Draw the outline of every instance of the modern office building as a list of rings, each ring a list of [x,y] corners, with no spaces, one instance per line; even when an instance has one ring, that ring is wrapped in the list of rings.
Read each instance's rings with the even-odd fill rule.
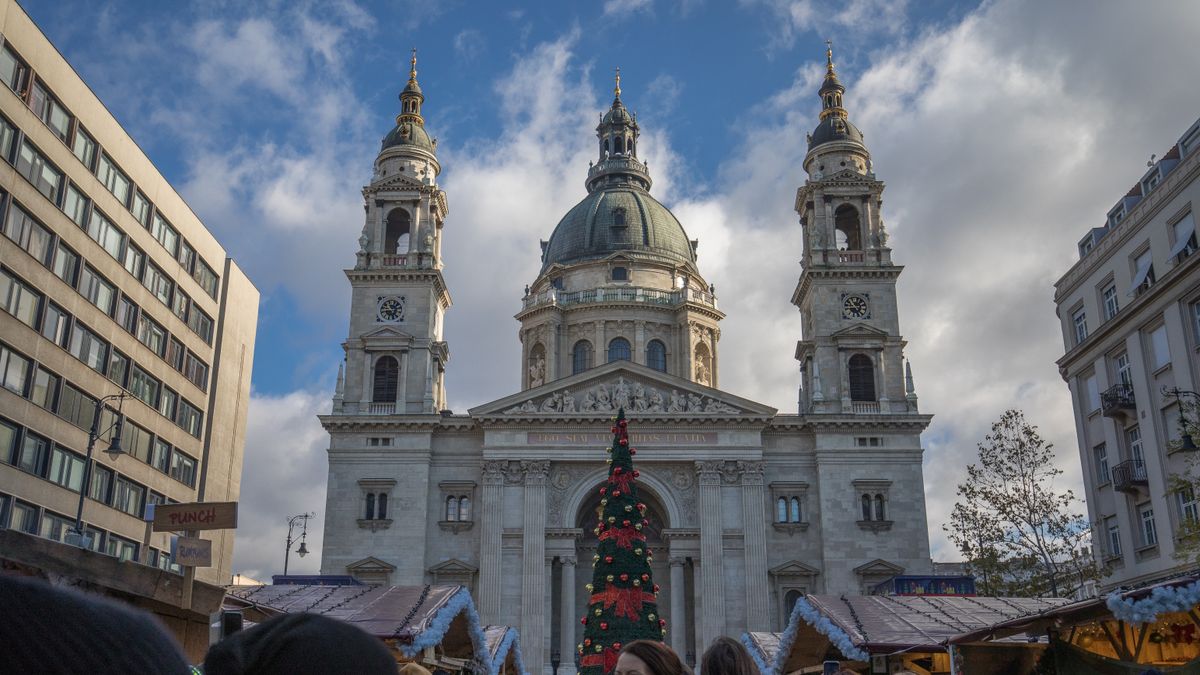
[[[1200,375],[1200,258],[1197,254],[1196,209],[1200,199],[1200,119],[1151,166],[1108,213],[1105,223],[1088,231],[1078,245],[1079,259],[1056,284],[1055,299],[1067,353],[1057,362],[1072,394],[1089,517],[1094,527],[1094,551],[1108,572],[1101,582],[1104,587],[1149,581],[1171,573],[1181,565],[1175,557],[1175,535],[1183,519],[1197,519],[1200,509],[1195,493],[1170,491],[1170,476],[1186,472],[1191,453],[1181,447],[1180,400],[1166,392],[1174,389],[1195,392]]]
[[[85,491],[83,517],[93,550],[170,568],[168,535],[149,534],[142,517],[145,503],[238,500],[259,292],[125,130],[14,0],[0,0],[0,311],[0,525],[63,541],[74,527],[80,491]],[[113,430],[107,430],[96,445],[89,483],[84,485],[86,446],[99,399],[124,392],[129,397],[111,402],[123,420],[121,441],[125,454],[114,458],[105,453]],[[197,570],[198,580],[229,582],[234,531],[212,531],[202,535],[213,540],[213,567]],[[105,411],[100,429],[111,427],[118,417]]]

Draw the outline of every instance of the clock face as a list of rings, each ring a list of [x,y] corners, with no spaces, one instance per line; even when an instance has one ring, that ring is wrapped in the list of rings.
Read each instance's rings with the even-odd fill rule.
[[[403,320],[405,304],[405,298],[401,296],[384,296],[379,299],[377,312],[378,320],[382,322],[398,322]]]
[[[860,295],[846,295],[843,299],[843,317],[849,319],[862,319],[869,318],[869,305],[867,299]]]

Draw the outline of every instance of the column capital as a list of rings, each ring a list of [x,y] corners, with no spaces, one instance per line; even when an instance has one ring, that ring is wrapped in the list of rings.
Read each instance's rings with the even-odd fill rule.
[[[683,567],[686,563],[686,558],[681,556],[672,556],[669,560],[669,567]]]
[[[703,460],[694,462],[700,484],[711,486],[720,484],[721,478],[721,471],[725,462],[718,460]]]
[[[482,482],[486,485],[498,485],[503,483],[504,479],[504,474],[508,464],[507,461],[488,460],[482,463]]]
[[[545,485],[548,476],[550,460],[524,460],[520,462],[520,468],[524,473],[526,485]]]
[[[764,461],[738,461],[737,464],[738,469],[741,473],[742,485],[764,485]]]
[[[559,559],[561,564],[565,567],[575,567],[577,564],[577,559],[573,556],[560,556]]]

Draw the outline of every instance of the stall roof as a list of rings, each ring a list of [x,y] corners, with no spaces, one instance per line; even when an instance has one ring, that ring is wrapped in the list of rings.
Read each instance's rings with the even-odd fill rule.
[[[1003,622],[1040,614],[1068,603],[1067,599],[1009,598],[961,596],[852,596],[808,595],[797,602],[785,633],[747,633],[742,641],[751,651],[763,675],[790,672],[807,663],[819,663],[831,642],[847,658],[863,660],[871,653],[889,653],[904,650],[943,651],[948,642],[964,634]]]
[[[517,673],[524,673],[525,669],[519,647],[519,638],[515,629],[507,626],[485,626],[484,632],[491,663],[490,675],[497,675],[507,659],[511,656],[513,660],[512,663]]]
[[[321,614],[350,623],[381,639],[392,641],[405,656],[412,657],[424,649],[451,640],[461,643],[459,651],[465,651],[495,674],[510,650],[517,650],[514,661],[523,673],[516,631],[506,627],[494,627],[495,643],[491,644],[481,624],[469,592],[464,587],[453,585],[430,586],[326,585],[256,585],[252,586],[227,586],[227,606],[252,608],[264,615],[306,612]],[[501,659],[494,662],[493,654]]]

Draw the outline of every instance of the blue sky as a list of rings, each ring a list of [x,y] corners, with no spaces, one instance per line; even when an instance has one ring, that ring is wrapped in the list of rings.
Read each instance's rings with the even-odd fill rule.
[[[656,194],[700,242],[700,266],[727,313],[720,345],[722,388],[786,411],[794,410],[798,372],[791,356],[801,321],[788,302],[799,268],[800,235],[791,203],[802,176],[805,134],[815,126],[825,38],[832,38],[851,118],[864,132],[879,177],[887,183],[883,211],[897,262],[907,266],[899,284],[901,318],[923,411],[936,416],[924,439],[930,532],[936,559],[956,558],[940,530],[975,445],[1006,407],[1021,407],[1057,447],[1065,487],[1078,487],[1079,473],[1069,395],[1054,365],[1063,343],[1052,300],[1052,283],[1074,262],[1075,243],[1141,175],[1150,153],[1162,154],[1200,114],[1200,91],[1191,86],[1200,48],[1192,33],[1200,6],[1167,3],[994,1],[979,3],[791,0],[611,0],[599,3],[107,2],[25,2],[26,8],[263,291],[235,567],[263,578],[281,567],[284,516],[324,508],[326,437],[314,415],[327,410],[347,321],[348,285],[340,269],[351,264],[362,219],[360,191],[397,108],[410,47],[417,46],[428,130],[437,137],[450,210],[445,232],[446,275],[454,301],[445,330],[453,355],[447,376],[451,407],[460,410],[516,391],[519,371],[515,313],[523,288],[538,272],[538,243],[582,195],[596,117],[610,101],[613,67],[622,67],[623,100],[638,113]],[[318,555],[292,567],[314,571]]]

